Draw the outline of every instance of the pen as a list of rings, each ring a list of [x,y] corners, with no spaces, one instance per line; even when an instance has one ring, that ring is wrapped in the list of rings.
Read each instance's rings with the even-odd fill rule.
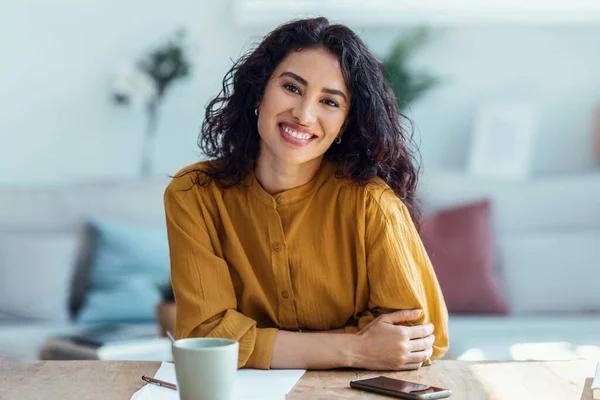
[[[174,384],[164,381],[150,377],[143,375],[141,379],[146,382],[149,383],[168,388],[173,390],[177,390],[177,386]]]

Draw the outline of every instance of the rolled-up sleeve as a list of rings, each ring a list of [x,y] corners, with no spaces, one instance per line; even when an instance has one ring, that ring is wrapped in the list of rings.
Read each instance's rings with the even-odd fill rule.
[[[237,311],[237,301],[228,265],[224,258],[218,255],[219,244],[216,236],[209,233],[211,221],[207,221],[208,215],[195,186],[190,189],[191,185],[185,176],[173,180],[166,190],[164,197],[167,229],[169,242],[171,266],[171,277],[177,308],[175,335],[177,338],[200,337],[215,337],[231,339],[239,341],[239,352],[238,367],[268,369],[277,328],[257,328],[256,321]],[[186,181],[182,186],[180,180]]]

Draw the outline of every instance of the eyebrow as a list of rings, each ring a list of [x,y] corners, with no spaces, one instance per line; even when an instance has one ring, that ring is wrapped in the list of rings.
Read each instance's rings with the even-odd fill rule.
[[[308,86],[308,82],[305,79],[298,75],[292,72],[286,72],[288,71],[281,73],[279,77],[288,76],[296,80],[300,83],[305,86]],[[326,88],[322,88],[322,92],[334,95],[336,95],[340,96],[345,100],[343,101],[347,101],[346,95],[341,91],[336,89]]]

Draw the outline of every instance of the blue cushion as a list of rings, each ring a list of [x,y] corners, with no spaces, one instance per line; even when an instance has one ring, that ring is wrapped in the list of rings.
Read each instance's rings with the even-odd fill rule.
[[[152,228],[92,217],[88,222],[93,234],[93,241],[90,261],[89,288],[80,311],[76,316],[76,320],[83,323],[102,322],[147,322],[156,320],[155,308],[160,299],[158,286],[169,280],[169,252],[166,228]]]

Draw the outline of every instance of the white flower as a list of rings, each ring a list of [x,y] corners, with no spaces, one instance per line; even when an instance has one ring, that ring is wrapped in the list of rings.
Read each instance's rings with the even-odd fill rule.
[[[129,63],[125,63],[118,68],[114,83],[113,92],[116,99],[126,102],[131,103],[135,106],[143,106],[156,97],[158,93],[157,87],[152,77]]]

